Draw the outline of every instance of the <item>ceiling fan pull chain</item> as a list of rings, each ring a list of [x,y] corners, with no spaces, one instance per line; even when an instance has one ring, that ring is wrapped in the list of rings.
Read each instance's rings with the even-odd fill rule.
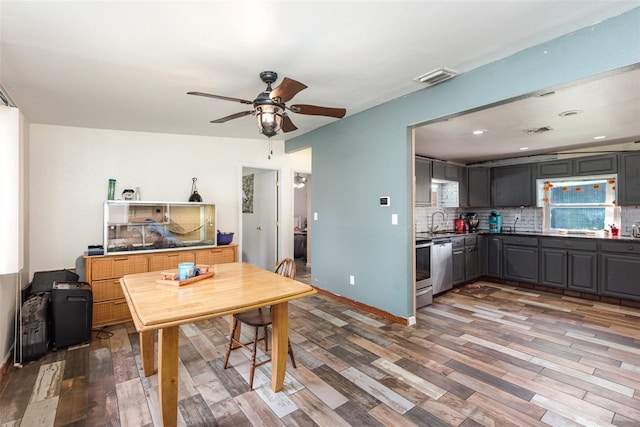
[[[269,150],[268,159],[271,159],[271,155],[273,154],[272,144],[272,140],[269,136],[268,141],[269,139]]]

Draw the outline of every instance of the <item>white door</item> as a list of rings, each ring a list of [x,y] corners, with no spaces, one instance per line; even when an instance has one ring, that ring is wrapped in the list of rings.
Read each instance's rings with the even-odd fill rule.
[[[268,270],[274,270],[278,257],[277,237],[278,233],[278,171],[272,170],[251,169],[253,176],[253,203],[252,212],[243,213],[242,261],[246,262]]]

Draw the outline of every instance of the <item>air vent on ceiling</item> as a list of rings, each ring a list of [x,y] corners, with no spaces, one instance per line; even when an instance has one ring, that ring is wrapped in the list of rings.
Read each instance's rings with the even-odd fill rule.
[[[553,130],[554,129],[549,126],[545,126],[543,127],[532,129],[525,129],[524,132],[530,135],[540,134],[543,133]]]
[[[430,85],[434,85],[442,82],[452,78],[459,74],[457,71],[442,67],[444,68],[433,70],[420,76],[414,78],[413,80]]]

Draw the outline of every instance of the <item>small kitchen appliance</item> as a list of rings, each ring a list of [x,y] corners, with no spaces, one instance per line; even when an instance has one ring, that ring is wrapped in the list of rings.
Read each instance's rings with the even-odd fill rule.
[[[632,225],[632,236],[635,238],[640,238],[640,223],[636,223]]]
[[[459,233],[464,233],[465,227],[465,222],[462,215],[460,215],[459,218],[454,220],[454,225],[455,233],[461,234]]]
[[[479,219],[477,214],[475,213],[467,213],[466,216],[467,216],[467,220],[468,232],[471,233],[477,232],[479,224]]]
[[[489,218],[489,232],[492,233],[500,233],[502,228],[502,216],[496,210],[492,210],[490,213]]]

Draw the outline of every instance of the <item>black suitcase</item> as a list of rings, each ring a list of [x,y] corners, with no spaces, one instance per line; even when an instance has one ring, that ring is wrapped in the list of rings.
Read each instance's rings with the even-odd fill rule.
[[[53,350],[60,348],[78,344],[89,343],[91,339],[92,321],[92,293],[90,285],[85,282],[56,282],[53,286],[51,297],[52,319],[52,346]]]
[[[55,282],[76,282],[80,279],[78,275],[66,269],[58,270],[39,272],[35,272],[31,284],[30,282],[31,294],[36,295],[45,292],[51,292]]]
[[[49,296],[44,294],[33,296],[25,301],[21,310],[21,327],[22,332],[21,339],[21,360],[23,363],[36,360],[48,352],[49,344],[49,327],[48,316]]]

